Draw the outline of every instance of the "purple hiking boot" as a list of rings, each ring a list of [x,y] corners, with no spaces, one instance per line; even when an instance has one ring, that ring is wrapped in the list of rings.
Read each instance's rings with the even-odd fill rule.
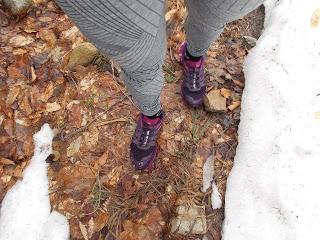
[[[164,112],[162,109],[162,113],[160,117],[155,119],[150,119],[141,113],[140,112],[139,118],[136,129],[132,137],[130,148],[130,159],[134,167],[139,170],[143,170],[148,168],[151,166],[155,159],[157,151],[157,142],[156,144],[158,134],[162,124],[164,117]]]
[[[202,105],[206,91],[206,81],[205,81],[203,65],[204,61],[204,57],[202,56],[199,62],[193,62],[186,60],[185,55],[186,47],[188,42],[184,42],[180,47],[179,51],[179,55],[184,68],[184,79],[181,84],[181,95],[183,100],[189,107],[196,108]]]

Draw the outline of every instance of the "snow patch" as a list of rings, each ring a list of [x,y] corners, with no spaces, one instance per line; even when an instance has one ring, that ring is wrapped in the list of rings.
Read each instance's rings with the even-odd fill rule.
[[[62,215],[56,212],[50,212],[49,190],[48,186],[46,158],[52,153],[52,141],[54,134],[48,124],[44,124],[40,131],[34,135],[34,155],[31,160],[30,164],[23,173],[23,181],[18,180],[16,184],[8,191],[2,203],[0,219],[0,240],[30,240],[51,239],[60,240],[69,239],[69,227],[68,220]]]
[[[239,129],[239,142],[233,168],[228,178],[225,205],[225,219],[223,229],[223,240],[230,240],[237,239],[254,240],[313,239],[317,239],[320,234],[320,193],[318,185],[320,178],[319,172],[320,166],[320,120],[315,117],[320,108],[320,28],[312,28],[310,22],[312,14],[319,6],[319,0],[298,1],[274,0],[267,0],[265,4],[266,8],[265,28],[255,48],[251,50],[244,63],[244,71],[246,79],[246,86],[243,93],[241,115]]]
[[[217,209],[221,207],[222,205],[221,195],[220,194],[214,180],[214,155],[210,155],[206,161],[203,168],[203,185],[202,192],[206,192],[209,188],[210,186],[212,187],[211,200],[211,204],[213,209]]]

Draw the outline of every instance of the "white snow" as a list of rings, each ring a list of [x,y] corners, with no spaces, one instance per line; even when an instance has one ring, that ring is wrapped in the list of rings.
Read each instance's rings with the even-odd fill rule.
[[[31,160],[30,164],[23,173],[23,180],[16,183],[7,193],[2,203],[0,219],[0,240],[60,240],[69,239],[69,224],[67,219],[62,215],[57,212],[50,212],[49,190],[48,186],[46,158],[52,153],[52,140],[54,136],[53,132],[47,123],[34,136],[34,145],[35,143],[34,155]]]
[[[203,171],[203,185],[202,192],[206,192],[208,190],[211,185],[212,180],[213,182],[214,172],[214,156],[212,155],[210,155],[207,159],[205,163],[204,162]]]
[[[211,200],[211,204],[213,209],[217,209],[221,208],[222,204],[221,196],[216,185],[214,181],[213,180],[212,187]]]
[[[205,192],[209,189],[210,185],[212,187],[211,200],[211,204],[213,209],[217,209],[221,207],[222,205],[221,195],[220,194],[214,180],[214,155],[210,155],[207,159],[203,167],[203,185],[202,192]]]
[[[265,240],[319,239],[320,233],[320,192],[319,188],[320,178],[320,121],[319,117],[320,107],[320,27],[312,28],[310,22],[313,12],[320,7],[319,0],[300,1],[296,0],[268,0],[265,4],[266,8],[265,28],[255,48],[251,50],[245,61],[244,68],[246,83],[242,99],[242,105],[239,129],[239,142],[233,168],[228,178],[225,207],[225,218],[222,235],[224,240]]]

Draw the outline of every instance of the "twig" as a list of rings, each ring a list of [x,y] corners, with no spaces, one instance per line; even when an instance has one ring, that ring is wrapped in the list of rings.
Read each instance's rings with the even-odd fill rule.
[[[219,176],[224,169],[225,161],[226,163],[227,156],[229,152],[232,148],[229,148],[229,149],[224,159],[223,164],[221,169],[218,173],[214,178],[213,181],[215,181]],[[218,147],[219,151],[220,151],[220,150]]]
[[[87,124],[84,126],[79,128],[68,135],[63,138],[65,139],[85,129],[86,129],[94,122],[102,115],[106,113],[108,111],[114,106],[123,101],[126,97],[125,97],[120,100],[116,102],[109,107],[104,111],[101,113]]]
[[[11,16],[3,11],[3,10],[0,9],[0,12],[7,16],[8,17],[12,19],[16,19],[12,16]]]
[[[112,70],[113,80],[116,84],[119,90],[129,99],[131,103],[139,109],[133,101],[130,96],[125,93],[115,78],[114,69],[114,65],[112,59],[111,62]]]
[[[99,172],[100,171],[95,169],[82,159],[80,155],[79,158],[83,164],[84,164],[89,168],[90,168],[92,172],[93,172],[96,177],[100,175],[98,175]]]

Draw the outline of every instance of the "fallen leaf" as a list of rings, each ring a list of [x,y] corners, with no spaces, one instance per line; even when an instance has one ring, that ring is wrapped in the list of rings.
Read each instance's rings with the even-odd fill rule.
[[[320,119],[320,112],[315,112],[314,114],[314,118],[317,120]]]
[[[35,73],[34,66],[31,66],[31,82],[34,82],[36,80],[37,76]]]
[[[118,239],[119,240],[154,240],[155,238],[155,236],[149,231],[147,227],[141,224],[138,224],[133,222],[129,220],[125,220],[123,225],[124,229],[124,230],[120,235]]]
[[[80,147],[82,142],[82,136],[79,136],[76,140],[71,143],[67,149],[67,155],[68,157],[72,157],[75,153],[79,152]]]
[[[85,240],[89,240],[88,233],[86,228],[84,224],[82,224],[79,220],[79,226],[82,234]]]
[[[36,19],[31,17],[26,17],[26,18],[23,25],[23,30],[28,33],[33,33],[38,31],[35,28]]]
[[[220,91],[222,96],[226,97],[224,98],[229,98],[231,94],[231,90],[224,88],[223,87]]]
[[[33,135],[31,134],[26,138],[28,139],[24,141],[22,146],[22,150],[23,150],[25,155],[28,156],[32,155],[32,154],[34,150],[34,146]]]
[[[9,40],[10,45],[11,43],[13,47],[19,47],[28,45],[34,41],[34,39],[32,37],[28,36],[26,37],[21,35],[17,35],[19,36],[13,37]]]
[[[314,27],[318,27],[320,20],[320,8],[316,9],[318,10],[315,10],[310,20],[311,27],[316,28]]]
[[[56,42],[56,36],[53,31],[52,29],[41,28],[39,32],[39,37],[44,41],[45,41],[50,48],[53,47]]]
[[[174,14],[176,13],[178,9],[173,9],[169,11],[165,14],[165,21],[167,21],[171,19],[173,19]]]
[[[210,58],[214,58],[217,57],[218,53],[213,51],[209,51],[206,53]]]
[[[37,19],[41,22],[49,22],[53,21],[53,19],[49,17],[40,17]]]
[[[47,102],[50,99],[52,95],[54,90],[54,86],[52,82],[50,81],[46,87],[44,91],[44,93],[43,91],[41,95],[41,99],[43,102]]]
[[[21,91],[21,87],[20,86],[16,86],[12,89],[11,89],[7,97],[6,102],[7,106],[11,106],[12,103],[16,100],[18,95],[19,95]]]
[[[22,174],[23,170],[23,169],[19,167],[17,168],[12,172],[12,176],[16,177],[20,179],[24,178],[23,177],[23,172]]]
[[[78,128],[81,127],[81,121],[82,121],[81,117],[81,113],[80,104],[78,103],[72,103],[71,108],[69,112],[68,119],[69,124],[73,126]]]
[[[245,85],[245,84],[238,80],[232,79],[232,81],[236,84],[241,87],[244,87]]]
[[[84,138],[84,148],[89,150],[94,149],[97,145],[99,138],[99,132],[97,128],[89,128],[89,131],[88,131],[83,134]]]
[[[6,165],[11,165],[9,164],[15,165],[15,164],[12,160],[2,157],[0,157],[0,163]]]
[[[20,99],[19,104],[20,108],[26,112],[28,116],[29,115],[33,112],[33,109],[30,103],[30,100],[29,102],[31,95],[30,97],[30,92],[28,92],[30,91],[26,92],[22,98]]]
[[[13,50],[12,54],[13,52],[13,55],[23,55],[29,52],[29,50],[28,49],[24,49],[21,48]]]
[[[46,111],[48,112],[52,112],[60,110],[61,108],[60,104],[59,104],[55,102],[53,103],[47,103],[46,107]]]
[[[94,168],[97,169],[101,168],[106,162],[109,156],[109,150],[108,150],[104,152],[100,158],[99,156],[99,158],[96,162],[95,160]]]
[[[107,212],[103,212],[105,213],[100,214],[96,219],[94,223],[93,232],[94,233],[100,231],[107,223],[109,217],[109,213]]]
[[[231,111],[235,109],[241,105],[241,102],[242,101],[238,100],[232,103],[232,104],[228,106],[228,109],[232,110]]]

